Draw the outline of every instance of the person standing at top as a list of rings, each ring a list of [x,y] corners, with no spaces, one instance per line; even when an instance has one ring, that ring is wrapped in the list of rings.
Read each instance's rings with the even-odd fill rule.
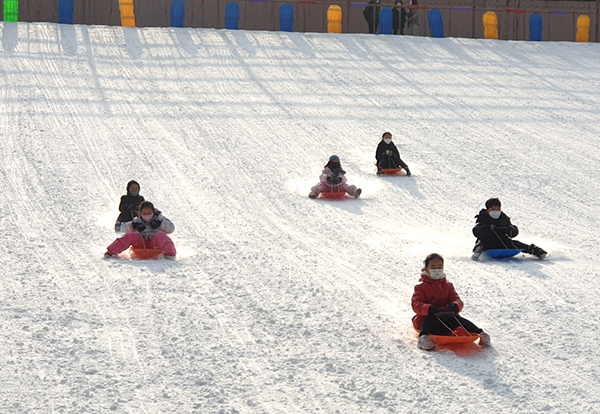
[[[380,19],[380,8],[381,10],[380,4],[381,0],[369,0],[367,5],[363,11],[363,15],[365,19],[368,24],[370,34],[376,34],[378,30]]]
[[[410,8],[406,16],[407,22],[406,27],[408,35],[419,36],[419,10],[414,8]],[[418,6],[418,0],[411,0],[410,3],[411,6]]]
[[[403,35],[406,22],[406,10],[403,6],[402,0],[396,0],[393,9],[392,7],[393,17],[393,35]]]

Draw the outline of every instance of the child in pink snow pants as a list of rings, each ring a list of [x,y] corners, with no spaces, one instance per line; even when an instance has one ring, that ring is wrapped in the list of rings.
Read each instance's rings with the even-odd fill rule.
[[[105,257],[112,257],[126,250],[130,247],[149,249],[161,249],[167,259],[172,259],[176,256],[176,251],[174,243],[168,235],[174,231],[174,225],[170,220],[163,216],[161,212],[155,209],[152,203],[148,201],[144,201],[140,205],[138,217],[133,220],[122,225],[122,229],[126,234],[122,237],[116,239],[113,243],[108,246]]]
[[[322,192],[331,193],[342,192],[347,193],[351,196],[357,198],[361,195],[362,190],[354,185],[348,185],[344,170],[342,169],[339,157],[333,154],[329,159],[329,160],[320,176],[320,183],[311,188],[311,192],[309,194],[309,198],[314,199]]]

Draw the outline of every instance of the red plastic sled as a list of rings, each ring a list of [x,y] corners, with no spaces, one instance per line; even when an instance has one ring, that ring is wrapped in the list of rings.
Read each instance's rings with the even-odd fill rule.
[[[148,260],[157,259],[162,253],[163,255],[163,250],[159,249],[149,249],[137,248],[131,247],[131,259]]]
[[[337,199],[344,198],[346,194],[346,192],[337,192],[329,193],[321,192],[321,196],[324,198],[333,199]]]
[[[382,169],[381,171],[386,175],[394,175],[400,173],[402,170],[402,168],[397,168],[393,169]]]
[[[443,345],[462,344],[466,344],[471,343],[475,341],[480,338],[480,335],[475,333],[470,333],[461,327],[456,328],[451,335],[434,335],[430,334],[429,337],[431,340],[437,344]]]

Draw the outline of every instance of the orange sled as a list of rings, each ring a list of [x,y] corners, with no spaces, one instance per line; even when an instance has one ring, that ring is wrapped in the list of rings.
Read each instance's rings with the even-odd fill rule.
[[[402,168],[396,168],[394,169],[383,169],[381,170],[384,174],[389,175],[394,175],[400,173],[402,170]]]
[[[345,190],[341,192],[337,192],[329,193],[321,192],[321,196],[324,198],[333,199],[337,199],[344,198],[346,194]]]
[[[464,344],[471,343],[475,341],[480,338],[480,335],[475,333],[470,333],[461,327],[458,327],[453,331],[451,335],[436,335],[430,334],[429,337],[434,343],[442,345],[451,344]]]
[[[137,248],[131,247],[131,259],[148,260],[156,259],[163,254],[163,250],[159,249],[149,249]]]

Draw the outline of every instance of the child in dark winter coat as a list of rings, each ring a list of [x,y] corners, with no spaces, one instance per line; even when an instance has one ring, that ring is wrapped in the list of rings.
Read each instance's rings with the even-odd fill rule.
[[[519,234],[518,226],[513,225],[509,217],[501,211],[501,201],[497,198],[492,198],[486,201],[485,208],[480,211],[476,217],[476,224],[472,231],[477,240],[476,244],[473,250],[472,260],[478,260],[482,252],[493,249],[520,249],[527,253],[534,255],[542,260],[548,253],[534,244],[529,245],[513,239]]]
[[[480,337],[479,346],[487,346],[491,345],[490,336],[471,322],[459,315],[464,306],[452,283],[448,282],[444,273],[444,258],[440,255],[432,252],[424,262],[425,266],[422,270],[420,284],[416,285],[412,299],[412,307],[416,314],[412,319],[414,328],[419,332],[418,348],[426,350],[431,350],[435,348],[435,343],[429,338],[429,334],[438,335],[450,335],[456,328],[461,327],[467,331]]]
[[[403,168],[406,172],[406,176],[412,176],[409,167],[401,159],[398,149],[392,141],[392,134],[388,132],[383,133],[382,138],[376,150],[376,157],[377,161],[378,175],[384,175],[382,169],[390,169]]]
[[[125,235],[115,240],[112,244],[108,246],[105,256],[107,258],[114,256],[122,252],[131,247],[143,249],[161,249],[167,259],[173,259],[177,253],[173,242],[168,235],[174,231],[174,225],[170,220],[163,216],[161,212],[155,209],[152,203],[148,201],[144,201],[139,205],[139,216],[132,221],[124,223],[122,227]]]
[[[144,197],[139,194],[140,186],[138,182],[133,180],[128,182],[127,187],[127,194],[122,196],[119,206],[120,215],[118,217],[115,223],[115,231],[121,231],[122,224],[133,220],[138,214],[139,205],[144,201]]]
[[[344,170],[342,169],[339,157],[333,154],[325,166],[320,178],[320,183],[313,187],[312,188],[308,198],[314,199],[322,192],[332,193],[337,192],[342,193],[347,193],[351,196],[358,198],[362,192],[362,190],[354,185],[348,185]]]

